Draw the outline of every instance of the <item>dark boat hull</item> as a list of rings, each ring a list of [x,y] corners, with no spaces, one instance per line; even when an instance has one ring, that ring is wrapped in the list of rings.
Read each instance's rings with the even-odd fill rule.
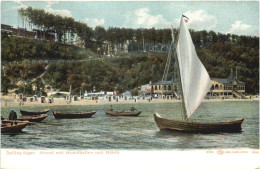
[[[154,116],[155,121],[157,125],[160,130],[165,130],[165,129],[177,131],[182,132],[201,133],[208,133],[227,132],[240,132],[242,129],[241,125],[244,119],[233,121],[228,122],[210,123],[189,122],[186,122],[171,120],[160,117],[159,115],[155,113]]]
[[[17,120],[25,121],[24,120],[26,121],[33,122],[40,122],[44,120],[44,119],[48,117],[48,115],[46,114],[42,114],[38,115],[30,116],[25,116],[17,118]]]
[[[141,111],[134,111],[126,112],[122,111],[124,112],[115,111],[105,110],[105,113],[112,116],[137,116],[141,114]]]
[[[51,110],[47,109],[46,110],[38,111],[28,111],[20,110],[20,112],[23,116],[27,116],[36,115],[45,114]]]
[[[28,123],[28,121],[23,121],[25,122],[16,122],[16,124],[12,125],[11,124],[6,122],[6,123],[1,124],[1,133],[17,133],[22,131],[22,129],[26,127]]]
[[[79,113],[62,113],[54,111],[53,110],[53,114],[56,119],[60,119],[64,118],[66,119],[81,118],[89,118],[93,116],[96,112],[96,111],[87,112]]]

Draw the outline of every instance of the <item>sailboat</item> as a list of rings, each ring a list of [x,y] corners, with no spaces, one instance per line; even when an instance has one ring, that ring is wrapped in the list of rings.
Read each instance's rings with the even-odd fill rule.
[[[207,71],[197,56],[195,48],[186,22],[188,18],[186,16],[182,15],[180,23],[179,32],[175,41],[172,32],[172,40],[171,47],[174,47],[170,51],[177,63],[177,74],[179,78],[180,85],[180,92],[182,103],[182,114],[183,118],[182,121],[174,120],[170,119],[166,119],[162,117],[157,113],[154,114],[154,118],[157,125],[160,130],[168,129],[171,130],[183,132],[207,133],[222,132],[239,132],[242,130],[241,125],[244,119],[226,122],[208,123],[196,122],[192,122],[190,119],[191,115],[195,112],[209,91],[212,85],[209,75]]]

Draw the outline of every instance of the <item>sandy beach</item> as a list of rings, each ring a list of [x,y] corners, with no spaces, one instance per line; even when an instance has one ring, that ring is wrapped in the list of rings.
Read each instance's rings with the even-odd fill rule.
[[[1,107],[25,107],[23,106],[30,107],[53,106],[72,105],[106,105],[125,104],[130,104],[147,103],[145,104],[154,103],[163,103],[180,102],[180,100],[174,99],[153,99],[149,101],[150,100],[144,99],[137,99],[135,102],[135,99],[131,100],[121,100],[119,99],[118,101],[114,100],[111,101],[107,100],[90,100],[86,99],[74,101],[72,100],[69,104],[68,101],[63,98],[53,98],[54,102],[52,103],[48,103],[46,98],[46,103],[41,103],[40,99],[37,100],[39,101],[33,101],[31,102],[27,100],[26,102],[22,102],[22,105],[20,105],[20,101],[10,96],[1,96]],[[211,100],[205,99],[204,102],[217,102],[236,101],[251,101],[256,100],[254,101],[259,101],[259,98],[254,98],[250,99],[209,99]]]

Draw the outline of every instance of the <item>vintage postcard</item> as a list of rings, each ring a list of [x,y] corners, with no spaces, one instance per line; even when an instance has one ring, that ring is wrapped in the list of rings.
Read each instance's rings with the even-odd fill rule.
[[[259,1],[253,1],[47,1],[1,1],[1,169],[39,169],[112,168],[116,169],[127,168],[141,169],[146,168],[206,168],[237,168],[259,168]]]

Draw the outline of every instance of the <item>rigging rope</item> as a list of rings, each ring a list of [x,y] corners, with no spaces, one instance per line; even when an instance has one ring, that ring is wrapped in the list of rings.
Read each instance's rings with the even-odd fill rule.
[[[209,117],[210,117],[209,112],[205,105],[202,103],[201,104],[199,107],[201,107],[204,111],[205,114]],[[205,115],[202,114],[197,117],[199,118],[201,118]],[[194,120],[191,121],[193,122],[194,121],[198,121],[198,120],[196,116]]]
[[[206,115],[210,117],[209,112],[205,105],[203,104],[205,103],[201,103],[201,105],[200,105],[203,109]],[[200,118],[202,116],[201,114]]]

